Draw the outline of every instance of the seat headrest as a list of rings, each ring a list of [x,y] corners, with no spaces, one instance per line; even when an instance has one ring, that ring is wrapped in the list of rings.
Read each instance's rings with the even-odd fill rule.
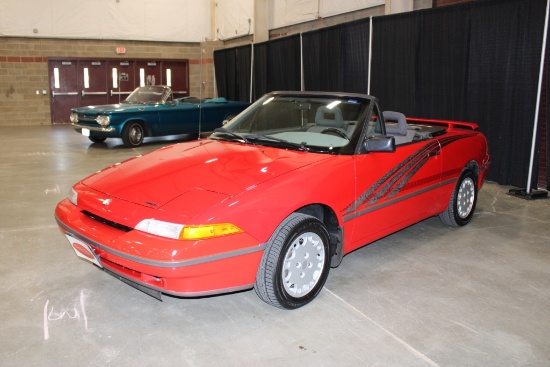
[[[386,129],[386,133],[388,134],[406,136],[408,131],[407,126],[406,118],[404,114],[398,112],[390,111],[383,111],[382,114],[384,118]],[[396,121],[398,124],[388,124],[388,121]]]
[[[315,124],[319,126],[324,126],[340,128],[344,126],[343,116],[341,110],[335,107],[331,108],[324,106],[320,106],[316,112],[315,120]]]

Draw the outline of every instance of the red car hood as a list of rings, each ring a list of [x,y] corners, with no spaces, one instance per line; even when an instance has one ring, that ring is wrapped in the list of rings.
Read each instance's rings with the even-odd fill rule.
[[[153,208],[159,208],[181,195],[193,190],[201,190],[216,194],[210,196],[218,202],[225,197],[231,196],[296,169],[330,157],[329,155],[301,152],[261,146],[247,145],[209,140],[172,145],[143,156],[139,156],[107,168],[83,180],[84,185],[114,197]]]

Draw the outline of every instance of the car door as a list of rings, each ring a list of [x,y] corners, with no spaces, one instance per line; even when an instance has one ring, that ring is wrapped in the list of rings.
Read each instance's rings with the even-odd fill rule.
[[[355,159],[356,177],[356,198],[344,212],[344,221],[353,221],[352,240],[349,248],[344,250],[348,252],[365,244],[380,238],[434,214],[433,209],[441,179],[442,162],[439,143],[435,138],[396,146],[395,152],[375,152],[357,155]],[[376,106],[372,116],[381,116]],[[381,123],[379,118],[376,123]]]
[[[194,134],[199,132],[199,112],[200,108],[198,103],[178,102],[168,101],[167,103],[159,107],[159,120],[158,133],[155,135],[163,135]]]
[[[202,105],[202,121],[203,119],[202,130],[205,131],[212,131],[216,128],[221,127],[225,118],[228,117],[233,117],[239,113],[234,110],[228,106],[229,102],[207,102]]]

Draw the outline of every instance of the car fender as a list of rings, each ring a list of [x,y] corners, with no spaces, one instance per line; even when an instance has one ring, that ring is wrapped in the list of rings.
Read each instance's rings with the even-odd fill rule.
[[[119,137],[121,136],[125,126],[130,123],[134,122],[138,122],[144,127],[146,134],[146,136],[153,136],[150,124],[146,120],[132,116],[119,125]]]
[[[355,194],[354,162],[351,156],[334,156],[327,160],[305,166],[253,187],[251,187],[215,206],[195,218],[197,224],[208,222],[227,222],[235,224],[255,238],[261,243],[267,242],[279,224],[287,217],[294,212],[298,212],[309,206],[318,205],[335,214],[334,227],[343,226],[342,215],[346,206],[353,201]],[[336,192],[330,182],[337,179],[341,184],[350,188],[344,192]],[[322,176],[320,180],[307,180],[310,175]],[[324,186],[318,183],[325,182]],[[294,187],[290,191],[289,187]]]

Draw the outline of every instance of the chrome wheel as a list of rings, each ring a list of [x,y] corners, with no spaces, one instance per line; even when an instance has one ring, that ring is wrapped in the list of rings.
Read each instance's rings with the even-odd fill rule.
[[[139,122],[129,122],[124,126],[121,137],[125,146],[130,147],[136,147],[142,144],[145,134],[144,126]]]
[[[474,205],[475,195],[475,184],[472,178],[466,177],[462,182],[459,188],[457,198],[457,214],[463,219],[467,217],[470,213]]]
[[[316,285],[324,268],[325,260],[325,252],[322,240],[316,233],[311,232],[307,232],[302,234],[294,240],[288,249],[285,255],[281,275],[284,288],[288,293],[294,297],[302,297],[308,294]]]
[[[138,125],[133,125],[129,132],[129,138],[133,145],[138,145],[136,144],[142,143],[141,142],[143,138],[143,132],[142,128]]]
[[[454,227],[466,225],[472,218],[475,210],[477,198],[477,186],[476,177],[472,170],[466,169],[461,175],[456,185],[450,198],[448,206],[446,210],[439,214],[439,217],[444,224]]]

